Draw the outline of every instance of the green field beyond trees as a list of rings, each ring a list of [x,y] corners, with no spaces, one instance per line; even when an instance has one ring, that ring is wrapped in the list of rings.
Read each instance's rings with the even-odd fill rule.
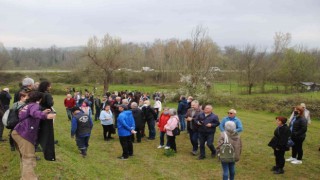
[[[56,150],[57,162],[44,161],[42,153],[37,153],[42,159],[37,162],[36,172],[40,179],[148,179],[222,179],[222,170],[220,162],[210,157],[208,148],[206,148],[207,158],[204,160],[197,160],[197,157],[191,155],[191,144],[187,133],[183,132],[176,140],[178,153],[174,156],[169,157],[165,156],[163,149],[157,149],[159,142],[159,134],[157,131],[157,138],[153,141],[142,140],[140,144],[134,144],[134,156],[125,162],[116,158],[122,154],[121,148],[117,135],[113,141],[103,141],[102,132],[102,128],[99,121],[95,121],[90,141],[90,145],[87,158],[82,158],[79,153],[74,140],[70,136],[70,123],[67,119],[63,102],[64,96],[54,96],[55,106],[57,113],[57,117],[55,121],[55,138],[60,142],[56,146]],[[236,179],[295,179],[299,180],[304,179],[319,179],[320,153],[318,150],[320,141],[319,132],[320,126],[320,122],[314,120],[308,128],[307,137],[304,143],[304,156],[302,165],[294,165],[286,162],[284,175],[275,175],[269,170],[274,164],[273,150],[267,146],[276,126],[275,121],[276,114],[261,112],[238,110],[238,116],[243,121],[244,130],[241,134],[243,145],[242,154],[240,160],[236,165]],[[12,180],[19,179],[20,175],[19,159],[19,155],[17,151],[11,153],[8,142],[0,142],[0,171],[1,175],[0,179]],[[214,112],[222,119],[230,107],[215,107]],[[217,128],[214,145],[216,145],[220,132]],[[291,152],[286,152],[286,158],[290,156]],[[176,108],[178,104],[168,104]],[[7,128],[4,133],[4,138],[8,133]]]

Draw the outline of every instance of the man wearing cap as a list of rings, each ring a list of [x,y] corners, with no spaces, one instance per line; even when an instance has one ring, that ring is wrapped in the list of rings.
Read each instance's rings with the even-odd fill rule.
[[[93,124],[92,119],[79,108],[79,107],[76,106],[71,109],[72,115],[71,128],[71,137],[72,139],[75,135],[76,137],[76,143],[82,155],[82,157],[86,157],[87,153],[87,149],[89,145],[89,141]]]
[[[124,160],[128,159],[129,156],[133,156],[133,145],[131,139],[131,135],[136,133],[135,128],[135,123],[132,111],[129,111],[127,106],[122,104],[118,108],[120,112],[120,113],[117,119],[117,125],[119,138],[121,146],[123,151],[122,156],[118,157],[119,159]]]
[[[237,113],[235,109],[230,109],[228,112],[228,116],[224,118],[223,119],[219,127],[222,133],[223,132],[225,131],[224,127],[226,122],[229,121],[233,121],[236,125],[236,130],[234,130],[238,133],[242,132],[243,131],[243,127],[241,121],[237,116],[236,118],[236,113]]]

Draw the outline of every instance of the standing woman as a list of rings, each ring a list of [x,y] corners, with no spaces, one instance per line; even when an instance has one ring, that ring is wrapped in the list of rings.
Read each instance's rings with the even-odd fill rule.
[[[291,133],[291,138],[294,143],[294,146],[292,146],[292,157],[291,157],[285,160],[287,161],[289,161],[293,164],[302,164],[303,151],[302,146],[304,141],[306,137],[307,127],[307,120],[304,115],[304,108],[301,106],[296,106],[294,110],[294,116],[291,121],[289,126]]]
[[[221,162],[223,170],[223,180],[229,180],[227,179],[234,180],[235,172],[235,163],[239,161],[242,149],[242,144],[240,136],[236,131],[236,124],[232,121],[227,121],[225,124],[224,129],[226,130],[223,132],[221,132],[219,140],[218,139],[217,154],[219,155],[221,151],[220,147],[224,144],[225,138],[228,138],[229,143],[233,146],[234,150],[234,158],[235,162],[227,162]]]
[[[48,119],[45,121],[41,121],[40,123],[39,138],[39,142],[42,148],[44,154],[44,158],[47,160],[51,161],[55,161],[55,149],[54,145],[55,143],[54,138],[54,134],[53,119]],[[48,81],[43,81],[39,84],[38,91],[43,94],[42,101],[41,99],[40,106],[42,111],[46,109],[50,109],[50,113],[55,113],[53,109],[52,108],[54,104],[53,98],[51,94],[50,93],[51,87],[51,83]]]
[[[177,152],[175,138],[175,136],[172,131],[177,127],[178,127],[179,121],[179,119],[177,115],[177,111],[174,109],[169,109],[169,113],[170,117],[167,123],[164,127],[164,128],[166,131],[168,140],[167,145],[169,145],[164,148],[166,149],[172,148],[176,153]]]
[[[55,118],[56,114],[46,114],[50,111],[46,110],[42,111],[40,109],[39,103],[43,97],[41,93],[37,91],[33,91],[29,93],[29,98],[27,101],[27,105],[23,107],[19,114],[19,122],[16,126],[12,132],[12,137],[15,141],[20,154],[21,179],[25,179],[29,180],[38,179],[34,171],[36,164],[35,150],[35,146],[38,136],[39,123],[44,120],[51,119]]]
[[[101,111],[99,119],[100,119],[102,127],[103,127],[103,136],[105,141],[107,141],[114,138],[111,137],[111,136],[113,129],[113,114],[111,110],[110,109],[110,105],[106,105],[104,110]],[[107,135],[108,132],[108,137]]]

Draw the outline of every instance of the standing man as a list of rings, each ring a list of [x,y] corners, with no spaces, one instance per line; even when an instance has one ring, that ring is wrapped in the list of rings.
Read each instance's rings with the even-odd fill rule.
[[[135,131],[137,132],[136,134],[137,142],[140,143],[141,141],[141,133],[143,122],[143,114],[142,110],[138,108],[138,106],[136,102],[132,102],[131,105],[131,109],[135,122]],[[132,138],[131,139],[133,143],[135,139],[134,135],[135,136],[136,135],[132,134]]]
[[[94,120],[97,121],[99,118],[101,110],[101,103],[100,96],[96,96],[94,99],[94,104],[96,113],[95,116]],[[106,99],[105,97],[105,101],[106,103]]]
[[[122,156],[118,157],[119,159],[124,160],[128,159],[130,157],[128,156],[133,156],[133,145],[131,139],[131,135],[136,133],[135,128],[135,123],[134,118],[132,114],[132,111],[129,111],[126,105],[120,105],[118,108],[120,112],[120,113],[117,120],[117,125],[119,138],[121,146],[123,151]]]
[[[191,102],[191,107],[192,108],[188,109],[185,119],[186,117],[187,123],[187,128],[189,135],[190,140],[193,147],[191,152],[194,156],[195,155],[197,154],[198,146],[199,134],[198,130],[198,126],[195,121],[195,119],[201,112],[200,105],[199,107],[199,102],[196,100],[195,100]]]
[[[181,131],[184,131],[186,127],[185,120],[185,116],[187,112],[188,108],[188,104],[186,98],[183,96],[181,96],[180,99],[178,106],[178,116],[180,121],[180,125]]]
[[[73,99],[71,94],[67,94],[66,98],[64,100],[64,106],[66,107],[67,117],[68,115],[68,120],[71,121],[72,117],[71,109],[75,106],[76,106],[76,102],[74,98]]]
[[[222,133],[223,132],[225,131],[225,123],[228,121],[233,121],[236,125],[236,129],[234,130],[238,133],[242,132],[243,131],[243,127],[241,121],[237,116],[236,118],[236,113],[237,113],[235,109],[230,109],[228,112],[228,116],[224,118],[223,119],[219,127]]]
[[[10,101],[12,97],[10,96],[9,92],[9,88],[4,88],[0,93],[0,102],[3,109],[2,108],[3,113],[7,110],[9,109]],[[1,120],[0,125],[0,141],[4,141],[6,140],[2,138],[3,134],[4,126]],[[2,115],[1,118],[2,120]]]
[[[213,144],[214,136],[216,129],[216,127],[220,124],[218,116],[212,113],[213,109],[214,108],[210,105],[206,105],[204,111],[200,113],[198,117],[196,118],[196,122],[199,126],[198,132],[199,130],[200,146],[200,155],[198,159],[201,160],[205,158],[205,142],[207,142],[207,145],[211,151],[211,157],[215,157],[216,155],[216,150]]]
[[[19,91],[17,91],[14,95],[14,103],[19,101],[20,99],[20,93],[22,90],[29,91],[33,90],[34,88],[34,80],[31,78],[27,77],[22,80],[22,85]]]

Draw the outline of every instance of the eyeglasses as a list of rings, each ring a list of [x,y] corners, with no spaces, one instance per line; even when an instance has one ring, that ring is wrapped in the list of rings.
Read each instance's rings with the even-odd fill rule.
[[[228,112],[228,114],[232,114],[234,113]]]

